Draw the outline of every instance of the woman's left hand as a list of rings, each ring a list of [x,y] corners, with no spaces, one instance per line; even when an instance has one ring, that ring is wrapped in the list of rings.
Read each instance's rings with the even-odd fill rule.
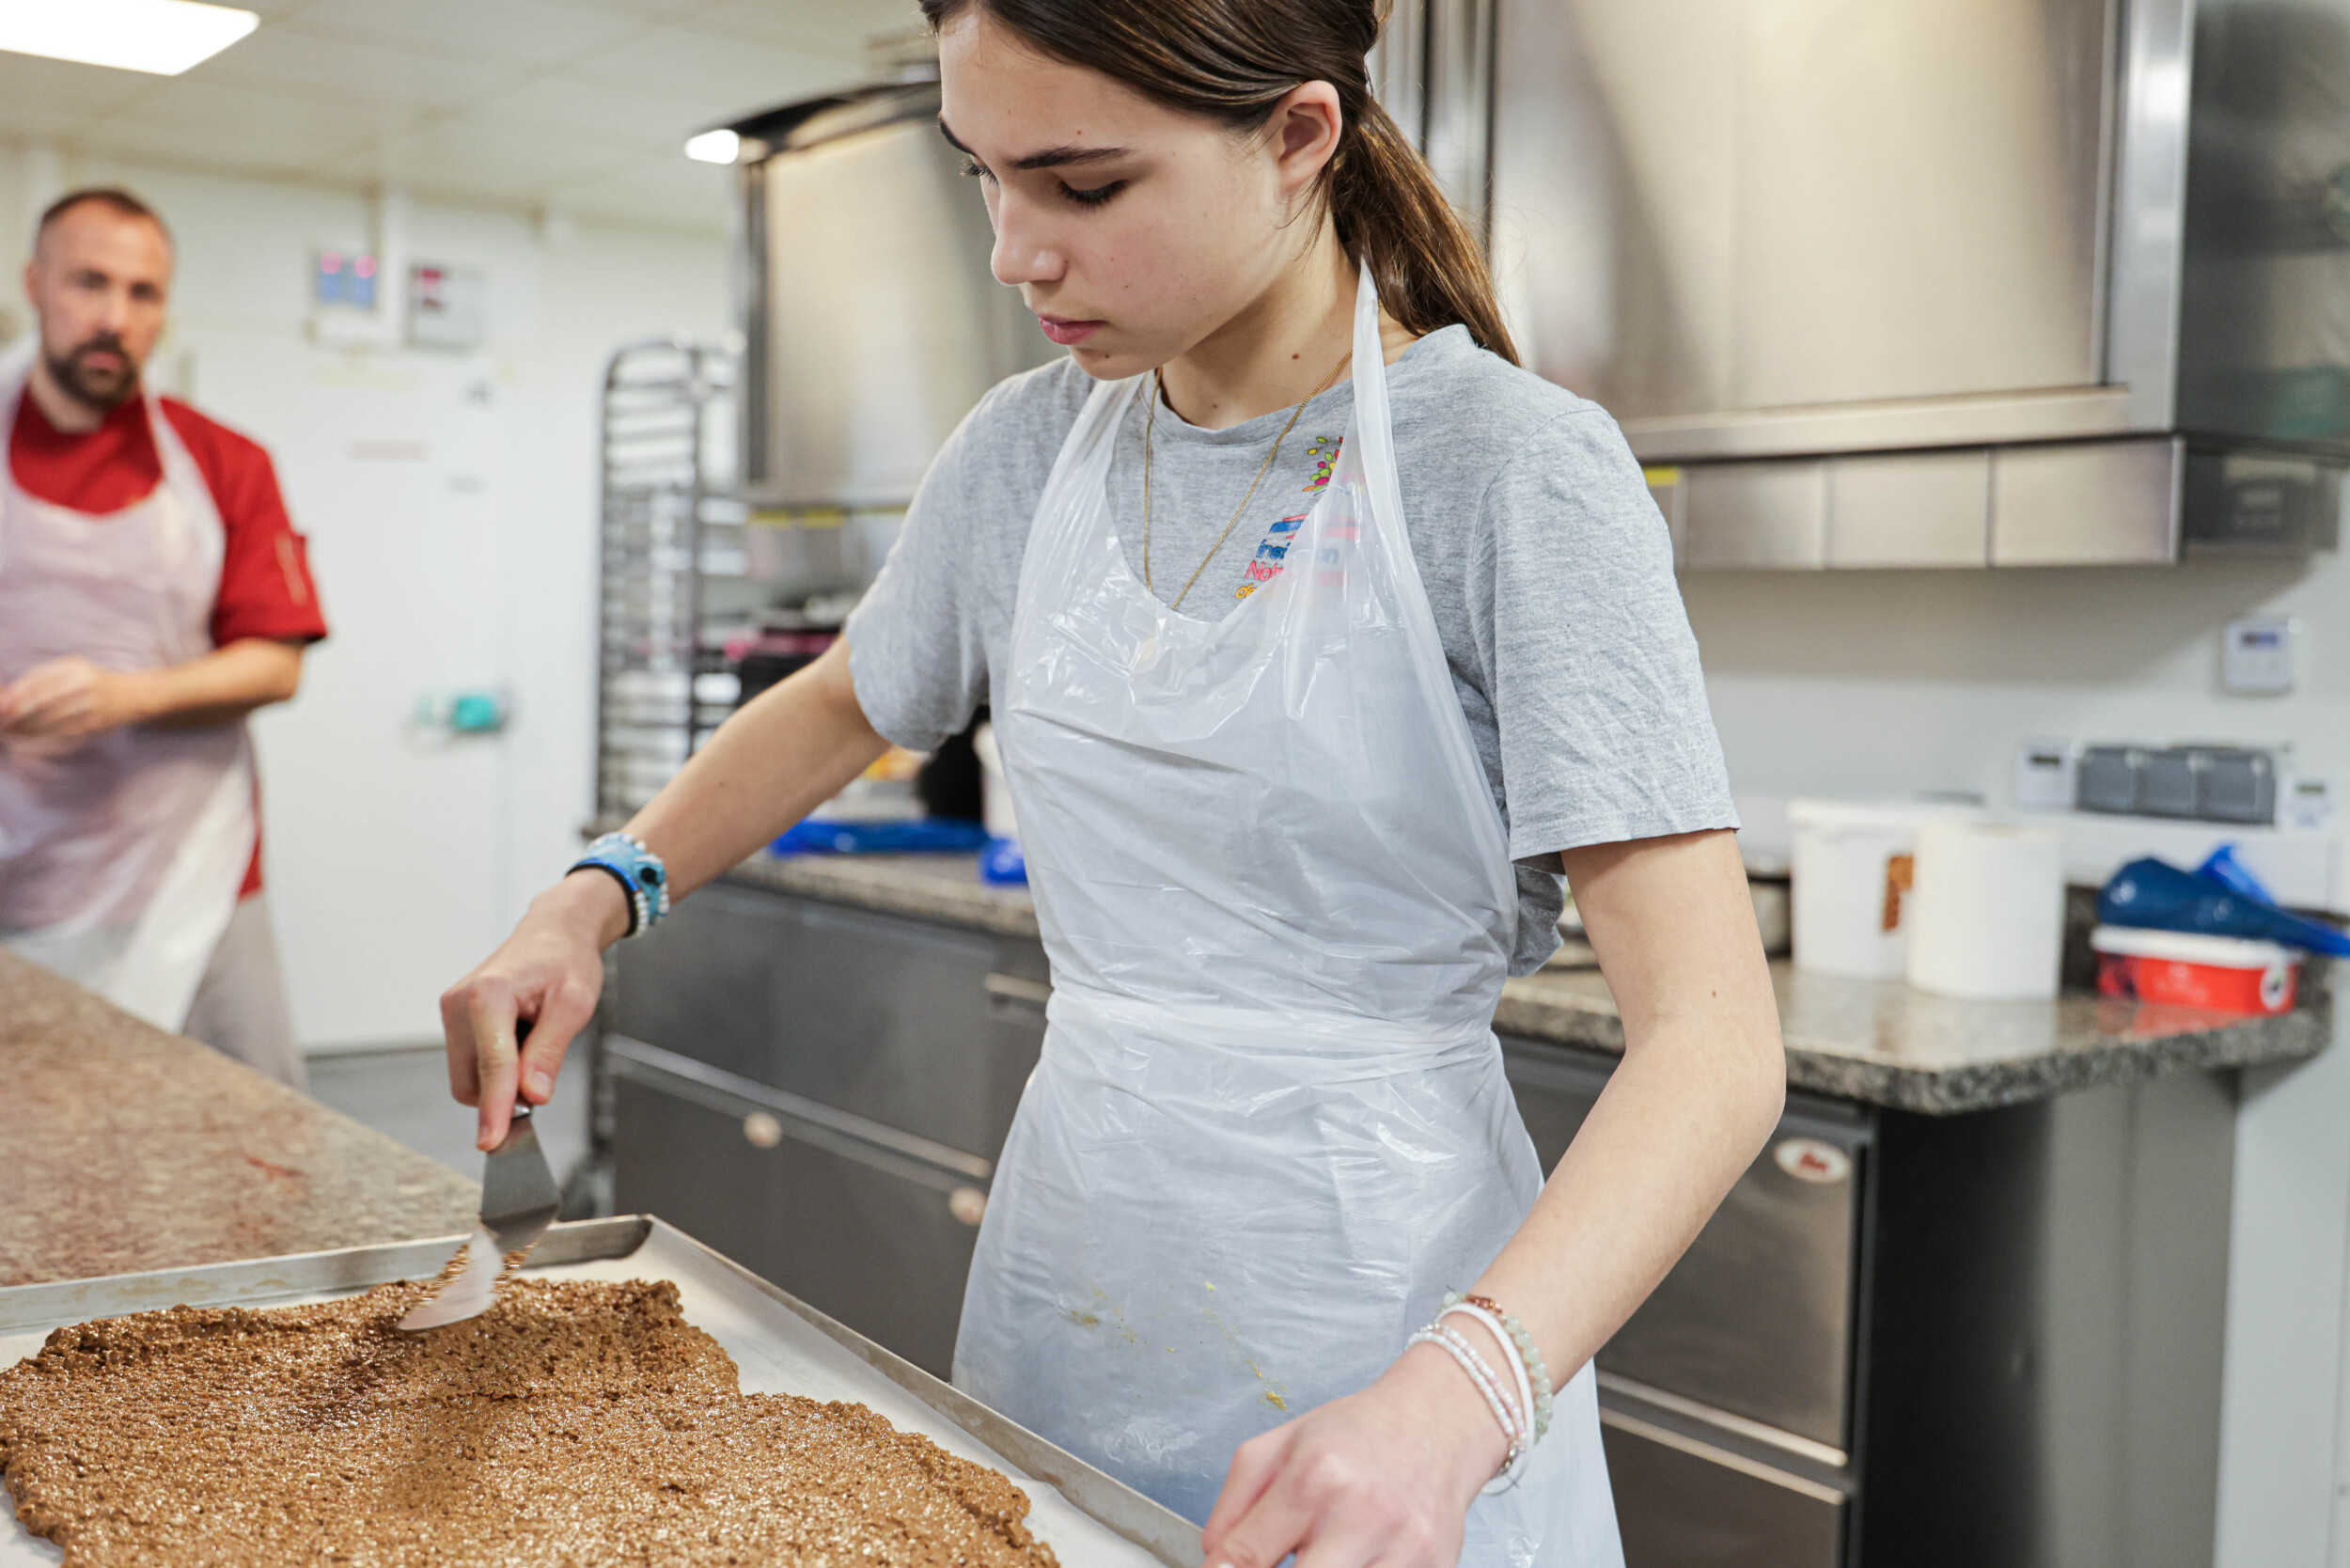
[[[1222,1492],[1201,1535],[1206,1568],[1274,1568],[1294,1551],[1298,1568],[1451,1568],[1459,1558],[1467,1509],[1508,1453],[1499,1425],[1465,1373],[1434,1344],[1414,1346],[1364,1391],[1337,1400],[1243,1444],[1235,1453]]]

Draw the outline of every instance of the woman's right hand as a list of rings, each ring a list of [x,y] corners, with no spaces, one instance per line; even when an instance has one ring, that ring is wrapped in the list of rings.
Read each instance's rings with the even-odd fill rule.
[[[856,701],[846,638],[731,715],[628,824],[626,831],[652,846],[666,863],[670,897],[679,900],[768,842],[853,779],[888,747]],[[625,934],[631,919],[626,896],[615,876],[591,869],[573,871],[536,899],[509,939],[441,999],[452,1094],[478,1110],[478,1144],[486,1152],[504,1139],[517,1094],[535,1105],[546,1104],[570,1041],[591,1019],[602,985],[601,951]],[[518,1021],[531,1025],[517,1061]]]
[[[627,903],[615,879],[600,870],[574,871],[536,898],[511,934],[480,964],[440,998],[452,1094],[462,1104],[478,1107],[478,1148],[493,1151],[505,1137],[517,1095],[535,1105],[548,1102],[569,1043],[593,1015],[603,982],[602,950],[625,933],[630,919]],[[527,1044],[517,1053],[518,1023],[528,1022]]]

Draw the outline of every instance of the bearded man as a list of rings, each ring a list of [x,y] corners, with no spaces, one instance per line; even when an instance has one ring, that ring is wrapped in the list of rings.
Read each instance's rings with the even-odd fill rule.
[[[268,454],[260,446],[145,385],[142,373],[164,327],[175,257],[171,236],[151,209],[123,190],[89,188],[61,197],[41,215],[24,282],[38,325],[30,342],[0,359],[0,425],[8,444],[0,477],[0,942],[165,1028],[183,1031],[297,1089],[305,1081],[261,887],[256,778],[244,715],[296,692],[306,647],[326,635],[302,538],[290,524]]]

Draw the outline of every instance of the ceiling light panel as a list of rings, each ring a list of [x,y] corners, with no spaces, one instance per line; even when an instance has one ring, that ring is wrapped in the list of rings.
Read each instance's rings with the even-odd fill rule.
[[[253,32],[260,20],[253,11],[184,0],[0,0],[0,51],[163,75],[178,75]]]

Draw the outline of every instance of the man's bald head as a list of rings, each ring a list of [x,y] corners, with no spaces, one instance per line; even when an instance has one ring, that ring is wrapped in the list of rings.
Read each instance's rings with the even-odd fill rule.
[[[46,209],[37,228],[34,254],[24,269],[24,287],[39,323],[42,369],[55,391],[95,414],[111,409],[137,391],[140,373],[162,330],[173,267],[172,241],[162,221],[144,202],[119,189],[99,188],[71,192]]]
[[[87,187],[70,192],[51,203],[41,213],[36,226],[35,245],[36,255],[59,221],[85,206],[102,209],[118,219],[151,225],[168,249],[172,243],[169,229],[157,212],[131,192],[118,187]]]

